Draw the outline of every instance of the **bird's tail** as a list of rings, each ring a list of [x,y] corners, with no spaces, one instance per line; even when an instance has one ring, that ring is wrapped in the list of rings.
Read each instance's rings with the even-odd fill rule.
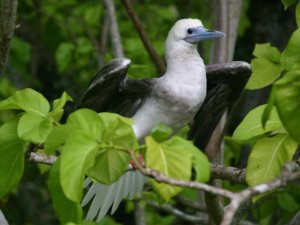
[[[88,204],[88,202],[92,201],[86,217],[87,220],[92,220],[97,217],[97,222],[103,219],[103,218],[107,213],[110,207],[112,206],[111,213],[112,214],[116,211],[122,199],[125,198],[133,199],[137,193],[142,191],[146,178],[140,171],[136,170],[132,170],[127,172],[123,175],[115,182],[109,185],[98,183],[94,183],[88,178],[85,182],[84,188],[89,188],[81,204],[82,207]]]

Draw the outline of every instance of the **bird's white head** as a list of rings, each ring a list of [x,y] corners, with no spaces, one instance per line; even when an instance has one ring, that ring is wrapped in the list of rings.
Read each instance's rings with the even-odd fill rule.
[[[209,30],[204,27],[202,23],[199,19],[181,19],[176,22],[171,29],[168,34],[165,45],[167,59],[175,55],[189,54],[193,53],[194,55],[196,51],[196,43],[201,42],[199,41],[222,37],[225,35],[221,31]]]

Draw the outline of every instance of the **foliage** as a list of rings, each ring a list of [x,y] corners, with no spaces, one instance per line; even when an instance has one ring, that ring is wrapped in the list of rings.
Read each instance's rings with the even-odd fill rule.
[[[82,215],[80,204],[82,196],[82,188],[86,174],[93,179],[101,183],[110,184],[117,180],[127,168],[131,157],[131,152],[137,153],[144,147],[139,145],[131,126],[132,120],[113,113],[100,113],[87,109],[79,109],[68,116],[66,123],[61,124],[60,120],[64,111],[63,108],[66,102],[73,100],[65,93],[54,101],[50,110],[50,103],[38,92],[28,88],[17,92],[0,103],[0,110],[21,110],[14,119],[4,123],[0,129],[1,140],[5,147],[1,148],[2,156],[0,162],[2,166],[1,173],[10,174],[9,179],[4,178],[0,179],[1,196],[5,196],[16,186],[22,177],[24,166],[24,153],[26,144],[33,143],[37,145],[45,145],[45,153],[52,153],[59,149],[62,154],[51,169],[48,185],[53,199],[53,204],[62,223],[71,222],[80,222]],[[160,143],[148,136],[145,147],[146,151],[145,164],[171,177],[184,180],[191,180],[192,166],[196,172],[196,180],[204,182],[209,180],[209,164],[205,155],[190,142],[178,136]],[[161,186],[156,190],[166,201],[178,193],[182,188],[159,184],[154,182],[154,187]],[[166,139],[165,132],[155,132],[156,139],[161,140]],[[162,160],[157,164],[158,155]],[[184,150],[186,157],[181,157]]]
[[[256,45],[253,54],[255,57],[251,62],[253,73],[246,87],[251,90],[258,89],[269,86],[271,90],[267,104],[258,106],[249,112],[238,126],[234,132],[233,137],[236,141],[243,143],[252,147],[248,160],[246,174],[246,180],[249,185],[253,186],[267,182],[277,177],[281,174],[283,165],[293,160],[294,154],[300,143],[300,132],[299,134],[300,119],[299,115],[300,111],[300,82],[299,61],[300,41],[299,35],[300,27],[291,36],[285,49],[281,53],[277,48],[270,46],[269,43]],[[286,193],[278,195],[276,204],[283,208],[285,204],[292,205],[294,201],[290,194]],[[268,216],[265,218],[260,218],[260,223],[265,224],[272,218]],[[287,8],[296,1],[282,1],[285,7]],[[296,13],[296,20],[299,21],[300,15],[298,2]],[[266,215],[270,215],[274,212],[274,208],[268,208]],[[296,205],[294,209],[290,208],[286,209],[294,212],[300,207]],[[261,210],[267,208],[261,207]]]

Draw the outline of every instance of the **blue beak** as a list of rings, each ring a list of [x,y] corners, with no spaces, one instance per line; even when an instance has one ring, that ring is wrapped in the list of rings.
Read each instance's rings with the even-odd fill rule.
[[[184,38],[185,41],[189,43],[194,44],[199,42],[203,40],[207,40],[222,37],[223,37],[226,35],[222,32],[213,30],[209,30],[203,27],[204,26],[198,26],[200,27],[190,28],[188,29],[186,38]]]

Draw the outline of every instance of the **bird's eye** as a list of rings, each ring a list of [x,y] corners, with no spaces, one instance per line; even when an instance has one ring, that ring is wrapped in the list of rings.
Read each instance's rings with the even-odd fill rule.
[[[189,28],[188,30],[187,28],[187,33],[190,34],[191,34],[195,31],[193,29]]]

